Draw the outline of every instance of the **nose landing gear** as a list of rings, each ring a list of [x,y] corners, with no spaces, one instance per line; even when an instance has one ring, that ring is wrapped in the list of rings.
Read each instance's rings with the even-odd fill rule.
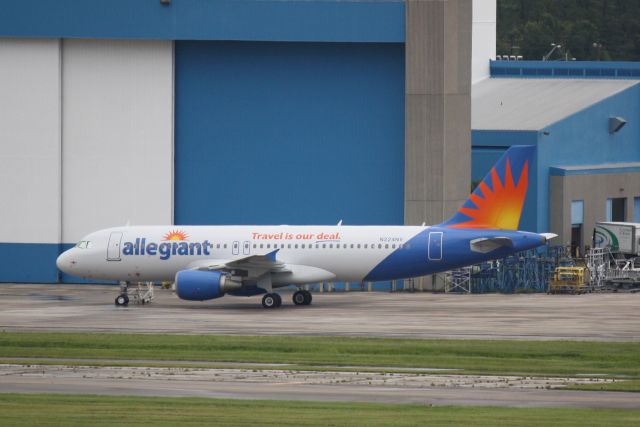
[[[133,303],[142,305],[150,303],[154,298],[154,287],[152,282],[138,283],[136,288],[129,292],[129,282],[120,282],[120,295],[117,296],[115,300],[115,305],[119,307],[127,307],[131,297]]]

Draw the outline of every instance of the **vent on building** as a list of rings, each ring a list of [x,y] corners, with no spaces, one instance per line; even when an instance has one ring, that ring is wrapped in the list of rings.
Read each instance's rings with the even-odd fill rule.
[[[625,126],[626,122],[626,120],[620,117],[610,117],[609,120],[609,133],[613,134],[617,132]]]

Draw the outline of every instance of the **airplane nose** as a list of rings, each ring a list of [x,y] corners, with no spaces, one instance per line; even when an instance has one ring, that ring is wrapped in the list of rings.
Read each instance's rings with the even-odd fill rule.
[[[56,265],[59,270],[65,273],[68,273],[68,271],[72,265],[72,261],[70,257],[69,251],[66,251],[61,254],[58,257],[56,261]]]

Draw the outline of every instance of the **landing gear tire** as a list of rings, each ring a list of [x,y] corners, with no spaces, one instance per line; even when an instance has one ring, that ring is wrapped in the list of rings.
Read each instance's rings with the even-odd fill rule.
[[[281,303],[281,299],[279,295],[274,293],[268,293],[263,296],[262,300],[262,304],[264,308],[275,308],[279,307]]]
[[[115,300],[115,305],[118,306],[127,306],[129,302],[129,298],[128,297],[126,294],[122,294],[118,296],[117,296]]]
[[[310,305],[312,300],[312,295],[309,291],[305,290],[299,290],[294,293],[292,298],[295,305]]]
[[[307,300],[307,298],[305,294],[305,291],[299,290],[294,293],[292,297],[293,303],[296,305],[304,305]]]
[[[310,305],[312,301],[312,296],[311,292],[307,291],[308,290],[303,290],[304,297],[305,299],[303,305]]]

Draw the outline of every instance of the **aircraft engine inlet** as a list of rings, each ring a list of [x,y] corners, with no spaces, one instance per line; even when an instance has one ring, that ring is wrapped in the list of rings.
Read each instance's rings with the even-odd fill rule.
[[[227,292],[237,290],[241,288],[241,282],[233,280],[231,277],[224,273],[217,271],[183,270],[176,273],[175,284],[175,289],[179,298],[186,300],[201,301],[213,299],[221,297]]]

